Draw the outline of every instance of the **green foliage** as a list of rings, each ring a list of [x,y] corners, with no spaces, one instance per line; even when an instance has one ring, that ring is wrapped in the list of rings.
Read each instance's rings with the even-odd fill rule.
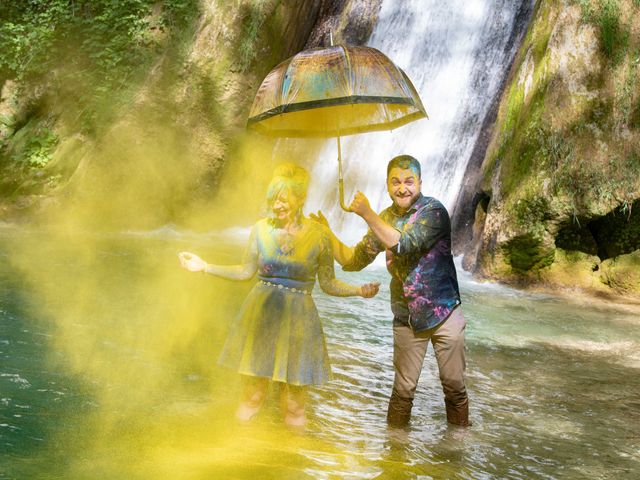
[[[548,217],[550,210],[550,206],[549,202],[545,197],[539,196],[529,196],[531,197],[521,199],[516,202],[513,211],[516,220],[519,225],[525,227],[531,227],[542,222]]]
[[[637,110],[640,105],[640,96],[637,95],[638,77],[638,70],[640,63],[640,50],[636,50],[631,57],[628,65],[627,74],[623,82],[617,85],[616,92],[619,108],[620,117],[620,122],[632,128],[638,128]],[[634,109],[633,100],[634,95],[638,96],[638,104]]]
[[[546,248],[541,240],[537,235],[531,234],[527,234],[511,239],[502,246],[502,250],[505,260],[512,268],[516,273],[524,273],[541,269],[550,266],[553,262],[555,256],[555,252],[554,248]]]
[[[542,159],[541,164],[546,167],[552,172],[557,170],[562,165],[572,161],[573,151],[572,143],[567,141],[565,136],[548,128],[543,127],[538,124],[533,124],[530,129],[531,141],[530,148],[536,149],[538,154]]]
[[[637,194],[640,175],[640,156],[635,152],[631,152],[627,157],[621,158],[615,156],[611,157],[603,164],[597,163],[583,156],[577,156],[570,161],[560,164],[553,174],[553,184],[556,193],[568,195],[578,207],[587,206],[591,201],[604,206],[621,202],[627,202]]]
[[[120,65],[130,67],[140,62],[142,53],[140,48],[145,41],[142,34],[147,25],[146,17],[149,13],[150,0],[121,0],[117,1],[101,0],[92,1],[42,0],[27,2],[14,2],[2,10],[3,23],[1,28],[2,38],[0,65],[5,76],[26,80],[41,76],[60,65],[60,61],[86,69],[90,68],[97,78],[113,79],[116,74],[113,68]]]
[[[590,0],[579,0],[579,4],[581,9],[581,18],[583,22],[587,23],[591,21],[593,13]]]
[[[30,168],[42,168],[48,164],[52,157],[52,153],[59,140],[56,134],[46,127],[41,127],[28,137],[24,148],[17,154],[13,158],[14,162],[21,164],[25,167]]]
[[[618,173],[618,178],[617,178],[620,188],[629,193],[640,191],[640,153],[636,150],[631,150],[621,163],[620,168],[616,169]],[[622,200],[628,200],[625,195]]]
[[[264,6],[254,6],[245,4],[242,7],[241,19],[242,17],[241,32],[239,36],[240,41],[237,47],[237,54],[239,58],[239,63],[241,71],[246,71],[256,58],[258,49],[257,45],[258,36],[266,17]]]
[[[90,119],[95,110],[120,100],[117,93],[125,91],[138,74],[146,69],[163,46],[163,42],[175,32],[181,32],[198,11],[198,0],[166,0],[162,2],[151,0],[30,0],[21,2],[1,2],[0,7],[0,82],[9,78],[17,80],[22,87],[33,91],[35,86],[45,85],[53,94],[73,99],[76,106]]]
[[[591,23],[597,28],[600,38],[600,46],[605,57],[614,63],[618,63],[622,58],[626,52],[629,42],[629,31],[625,29],[621,23],[620,5],[618,0],[576,0],[581,9],[581,20],[585,23]],[[636,6],[640,5],[640,0],[634,0]]]
[[[601,42],[601,46],[604,53],[608,58],[612,59],[619,48],[626,46],[627,38],[621,30],[619,16],[620,18],[620,9],[618,0],[602,0],[600,3],[600,8],[597,20],[600,30]]]
[[[640,96],[639,96],[636,102],[636,104],[633,108],[630,114],[629,121],[630,128],[631,127],[636,129],[640,129]]]
[[[193,21],[198,16],[199,12],[198,4],[197,0],[164,0],[161,21],[162,25],[175,34],[181,32],[185,32]]]
[[[554,173],[553,177],[554,181],[555,192],[559,194],[564,194],[572,198],[574,202],[583,205],[595,197],[602,201],[610,201],[613,196],[613,190],[606,172],[599,168],[593,168],[590,162],[582,157],[579,157],[573,162],[562,164]]]

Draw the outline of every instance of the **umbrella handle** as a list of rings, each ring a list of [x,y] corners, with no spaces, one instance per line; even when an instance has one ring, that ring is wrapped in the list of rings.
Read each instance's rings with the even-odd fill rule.
[[[351,212],[351,209],[345,204],[344,199],[344,183],[342,178],[339,178],[338,184],[339,188],[339,197],[340,205],[343,210],[347,212]]]
[[[338,177],[339,199],[340,205],[343,210],[347,212],[351,212],[351,209],[345,204],[344,197],[344,185],[342,169],[342,164],[341,147],[340,136],[337,137],[338,155]]]

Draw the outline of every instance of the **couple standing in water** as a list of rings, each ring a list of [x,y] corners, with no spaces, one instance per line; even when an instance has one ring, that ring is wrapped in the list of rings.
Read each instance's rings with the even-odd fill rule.
[[[286,425],[302,427],[305,423],[306,386],[324,384],[330,377],[330,365],[321,324],[311,293],[317,277],[322,290],[329,295],[373,297],[378,293],[379,284],[373,283],[355,286],[336,280],[334,272],[334,258],[347,271],[359,271],[371,263],[382,250],[386,252],[387,266],[391,276],[391,309],[393,314],[394,362],[395,377],[386,419],[390,426],[402,427],[408,424],[416,388],[429,341],[433,344],[444,394],[447,419],[452,424],[468,426],[468,400],[463,376],[465,368],[464,347],[464,321],[451,249],[451,230],[448,212],[438,200],[421,195],[421,172],[419,162],[411,156],[403,155],[392,159],[387,166],[387,188],[393,204],[378,215],[371,208],[365,194],[357,193],[349,209],[363,218],[369,226],[368,232],[355,247],[348,247],[335,236],[321,212],[306,219],[302,213],[308,185],[308,173],[300,167],[290,164],[278,166],[267,190],[269,217],[258,221],[252,229],[248,248],[241,265],[229,266],[211,265],[189,251],[179,253],[181,265],[188,270],[206,273],[234,280],[248,280],[258,273],[258,281],[245,300],[238,317],[231,327],[219,362],[240,372],[243,384],[241,400],[236,415],[242,421],[249,420],[258,413],[266,397],[269,379],[279,383]]]

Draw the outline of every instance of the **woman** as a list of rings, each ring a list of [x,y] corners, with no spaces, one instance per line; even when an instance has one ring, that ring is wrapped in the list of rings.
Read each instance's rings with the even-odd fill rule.
[[[236,415],[242,421],[248,421],[258,413],[264,401],[270,379],[281,384],[281,396],[285,424],[303,428],[305,421],[306,386],[322,384],[330,378],[330,369],[323,331],[311,293],[317,276],[322,290],[329,295],[373,297],[378,293],[379,283],[371,283],[356,287],[337,280],[334,273],[332,246],[325,226],[303,217],[302,210],[308,188],[308,173],[302,168],[291,163],[277,167],[268,188],[269,217],[258,221],[252,229],[248,248],[242,265],[226,266],[208,264],[196,255],[182,251],[179,256],[182,267],[194,272],[202,272],[234,280],[249,280],[257,271],[259,280],[245,300],[237,320],[231,327],[219,363],[237,370],[242,376],[243,383],[242,396]]]

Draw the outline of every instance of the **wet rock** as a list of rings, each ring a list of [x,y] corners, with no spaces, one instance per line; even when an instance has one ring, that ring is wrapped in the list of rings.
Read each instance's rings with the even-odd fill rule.
[[[601,269],[602,270],[601,277],[603,283],[620,293],[625,293],[640,294],[640,249],[635,252],[606,260],[602,262]]]
[[[640,100],[640,92],[637,88],[640,68],[637,56],[640,38],[629,34],[622,43],[613,46],[614,55],[607,55],[600,19],[602,2],[575,2],[564,0],[557,2],[537,2],[533,21],[514,64],[509,83],[501,100],[494,131],[482,167],[483,179],[479,191],[490,197],[486,210],[478,212],[473,227],[473,238],[465,250],[464,266],[480,275],[521,285],[542,284],[598,290],[609,288],[619,292],[640,290],[640,280],[633,271],[634,260],[626,257],[640,249],[640,131],[635,122],[636,106]],[[630,0],[619,0],[620,14],[615,21],[620,32],[640,32],[640,5]]]
[[[555,250],[553,263],[547,268],[541,271],[540,281],[545,284],[550,285],[560,285],[564,287],[574,288],[591,291],[606,291],[606,288],[600,280],[601,261],[596,255],[592,255],[579,251],[568,251],[561,248],[556,248]]]
[[[333,35],[333,44],[360,45],[365,44],[371,35],[378,19],[378,15],[382,4],[382,0],[324,0],[316,24],[313,29],[306,44],[305,48],[311,48],[330,45],[330,34]]]

